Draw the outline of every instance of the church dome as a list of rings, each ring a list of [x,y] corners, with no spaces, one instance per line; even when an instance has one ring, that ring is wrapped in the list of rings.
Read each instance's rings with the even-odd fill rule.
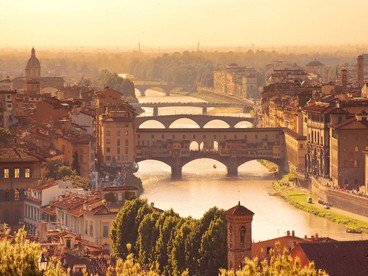
[[[35,54],[35,50],[33,47],[31,51],[31,56],[27,63],[26,68],[26,69],[37,68],[41,68],[40,63],[38,59]]]

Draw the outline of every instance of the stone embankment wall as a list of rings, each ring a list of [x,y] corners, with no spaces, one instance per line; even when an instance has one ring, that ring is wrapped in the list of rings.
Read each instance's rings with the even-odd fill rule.
[[[322,200],[329,202],[332,206],[349,212],[368,217],[368,197],[364,197],[336,189],[323,185],[313,178],[312,177],[311,184],[312,193]]]

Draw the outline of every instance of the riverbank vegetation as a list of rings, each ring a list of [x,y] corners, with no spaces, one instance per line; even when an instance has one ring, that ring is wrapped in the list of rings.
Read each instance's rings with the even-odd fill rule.
[[[307,200],[308,197],[313,198],[313,195],[300,187],[294,185],[295,182],[292,180],[296,176],[292,174],[288,174],[273,183],[273,188],[278,195],[297,208],[315,215],[326,218],[334,222],[345,225],[350,229],[354,231],[362,231],[368,233],[368,222],[349,217],[334,211],[333,208],[329,209],[325,209],[323,205],[319,205],[316,202],[308,203]]]
[[[258,161],[258,162],[268,169],[269,169],[270,172],[275,172],[275,173],[279,171],[278,166],[274,163],[270,161],[262,159],[260,159],[256,161]]]

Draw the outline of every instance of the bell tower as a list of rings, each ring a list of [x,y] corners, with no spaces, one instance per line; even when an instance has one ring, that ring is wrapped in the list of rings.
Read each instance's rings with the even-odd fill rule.
[[[252,242],[252,222],[254,213],[240,204],[239,200],[238,204],[225,212],[227,223],[227,244],[228,266],[228,270],[235,270],[239,269],[243,266],[244,260],[247,256],[251,260]]]

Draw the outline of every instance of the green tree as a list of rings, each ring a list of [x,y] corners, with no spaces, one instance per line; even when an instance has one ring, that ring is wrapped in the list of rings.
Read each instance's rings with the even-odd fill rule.
[[[220,217],[211,222],[206,232],[202,236],[199,252],[200,253],[199,264],[200,275],[214,275],[218,272],[220,268],[223,268],[227,266],[227,255],[224,253],[227,252],[227,231],[226,222],[227,221]]]
[[[58,179],[59,175],[58,174],[59,169],[62,164],[62,163],[61,159],[56,159],[58,160],[53,160],[46,162],[46,169],[45,178],[50,179]]]
[[[147,204],[147,200],[143,200],[138,198],[137,199],[126,201],[124,205],[120,210],[112,224],[111,238],[112,240],[112,249],[114,254],[118,257],[123,258],[127,256],[130,252],[127,251],[126,245],[131,243],[132,247],[132,253],[136,253],[136,244],[138,236],[138,229],[141,222],[144,218],[144,216],[153,212],[153,210],[151,206]]]
[[[138,259],[140,263],[149,266],[155,263],[155,255],[153,250],[152,250],[155,246],[158,235],[158,231],[155,226],[156,222],[160,215],[158,212],[152,212],[154,213],[147,214],[141,222],[139,226],[138,233],[137,243]]]
[[[79,155],[78,151],[74,151],[72,158],[73,158],[72,162],[72,166],[71,166],[74,171],[75,171],[77,175],[80,175],[81,172],[80,171]]]
[[[74,175],[75,175],[75,171],[70,167],[68,166],[62,165],[58,167],[57,174],[55,179],[61,179],[66,177],[70,177]]]
[[[78,175],[77,175],[74,173],[70,174],[72,175],[68,175],[62,178],[64,180],[71,180],[74,188],[81,188],[86,190],[91,189],[91,182],[87,179]],[[72,172],[74,172],[73,170]]]
[[[11,133],[10,133],[9,129],[5,128],[0,128],[0,144],[5,144],[9,143],[11,137]]]
[[[158,276],[160,275],[156,272],[152,270],[144,270],[140,265],[140,264],[134,261],[133,253],[129,253],[125,261],[122,259],[118,259],[115,267],[109,267],[106,276]]]
[[[154,250],[155,254],[156,262],[159,264],[160,270],[164,275],[168,275],[172,271],[171,264],[169,262],[172,251],[172,242],[175,236],[176,227],[179,223],[181,219],[180,216],[171,209],[161,214],[155,226],[158,232],[157,238]]]
[[[4,238],[0,242],[0,249],[2,254],[0,254],[0,275],[41,275],[38,262],[42,252],[40,244],[26,240],[26,232],[23,227],[17,231],[13,241],[8,235],[10,230],[6,229]],[[55,275],[62,276],[69,274],[63,270],[60,263],[53,258],[49,263],[48,268],[44,274],[51,276]]]
[[[174,238],[172,242],[172,252],[171,256],[172,272],[173,275],[179,275],[188,269],[188,274],[189,272],[188,266],[193,259],[191,253],[193,245],[189,242],[190,240],[190,234],[195,231],[195,226],[197,221],[188,216],[180,225],[177,230]]]

